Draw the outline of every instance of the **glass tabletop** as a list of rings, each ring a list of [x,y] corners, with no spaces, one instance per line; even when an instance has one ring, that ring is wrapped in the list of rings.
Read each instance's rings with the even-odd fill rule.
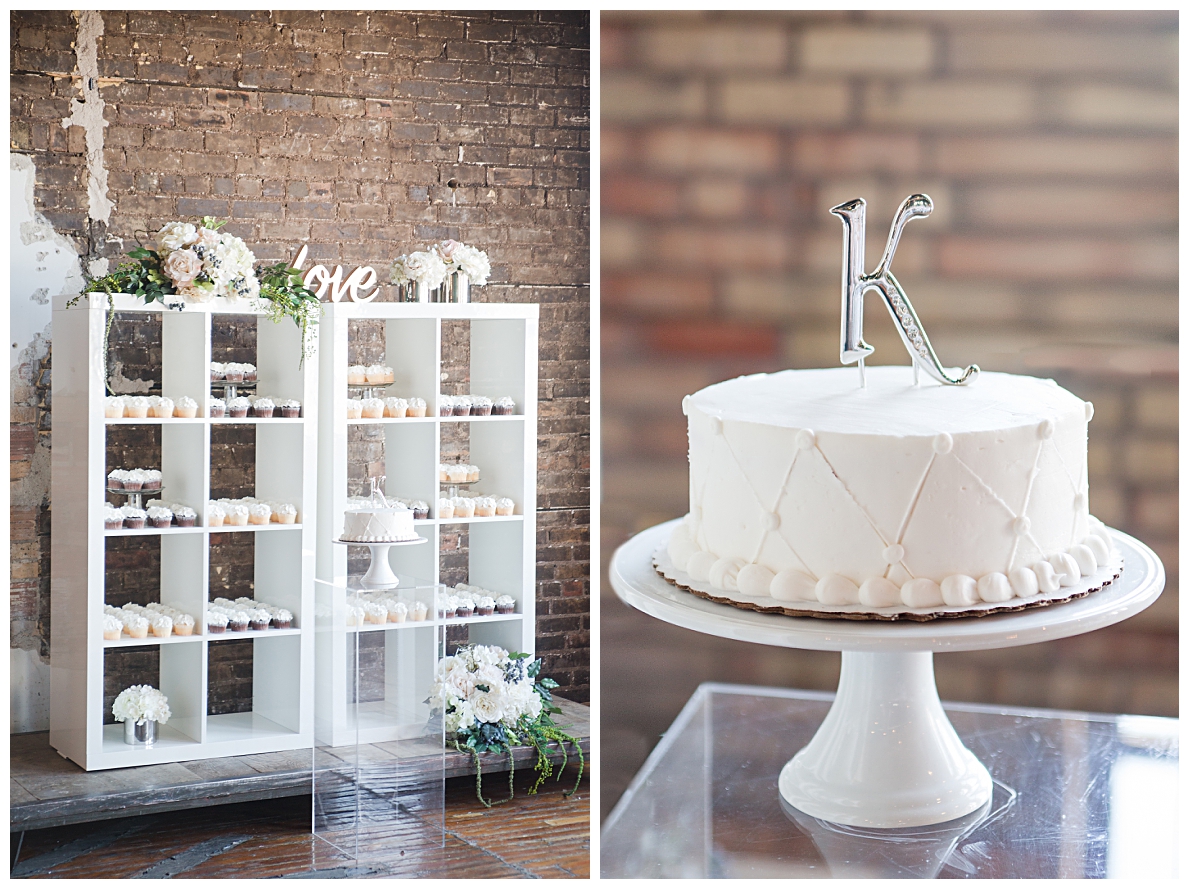
[[[729,877],[1168,878],[1178,875],[1178,719],[947,704],[946,712],[967,747],[987,766],[996,783],[989,804],[964,819],[924,828],[873,830],[831,824],[782,806],[776,786],[781,767],[810,740],[825,716],[834,696],[815,692],[710,684],[699,687],[602,827],[601,872],[604,877]]]

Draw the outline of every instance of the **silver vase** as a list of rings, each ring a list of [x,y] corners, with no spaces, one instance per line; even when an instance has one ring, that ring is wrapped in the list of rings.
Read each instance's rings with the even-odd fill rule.
[[[157,721],[149,720],[139,723],[127,718],[124,722],[124,740],[126,744],[137,746],[152,747],[157,740],[158,730]]]
[[[423,283],[411,280],[398,285],[398,301],[409,303],[428,303],[437,301],[435,297],[438,289],[429,290]]]
[[[443,287],[447,290],[445,302],[456,303],[469,303],[469,276],[464,272],[455,270],[449,274]]]

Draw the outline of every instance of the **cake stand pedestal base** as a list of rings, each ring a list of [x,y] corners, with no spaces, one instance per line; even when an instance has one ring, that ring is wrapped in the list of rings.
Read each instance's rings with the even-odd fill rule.
[[[841,824],[874,828],[911,827],[951,821],[979,809],[991,798],[992,780],[988,771],[963,744],[941,706],[934,679],[932,652],[897,652],[883,653],[843,651],[838,693],[828,715],[811,742],[781,769],[778,785],[781,798],[791,806],[814,817]]]
[[[375,543],[337,539],[332,542],[340,545],[368,547],[370,554],[370,564],[368,570],[359,580],[359,586],[368,589],[396,588],[399,584],[399,578],[392,569],[389,557],[389,551],[392,547],[414,545],[425,543],[428,539],[420,537],[412,540]]]

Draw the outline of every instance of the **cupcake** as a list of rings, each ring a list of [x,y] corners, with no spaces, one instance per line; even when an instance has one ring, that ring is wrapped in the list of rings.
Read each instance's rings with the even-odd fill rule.
[[[361,419],[362,415],[362,401],[359,399],[347,399],[346,403],[347,417],[348,420],[354,420]]]
[[[250,363],[241,364],[244,374],[244,382],[255,382],[257,379],[257,367]]]
[[[224,611],[218,610],[208,610],[207,620],[208,632],[213,633],[221,633],[225,632],[229,624],[229,617]]]
[[[130,636],[134,638],[147,638],[150,625],[150,621],[138,613],[129,611],[124,608],[122,617],[123,629]]]
[[[124,490],[131,491],[140,491],[144,485],[145,479],[145,471],[137,468],[126,472],[122,478],[122,486]]]
[[[469,395],[460,395],[453,398],[453,416],[469,416],[471,412],[472,400]]]
[[[444,497],[439,499],[438,503],[437,516],[438,519],[449,519],[453,517],[454,511],[453,502],[450,498]]]
[[[224,379],[229,383],[241,383],[245,379],[244,374],[245,366],[238,363],[232,362],[224,365]]]
[[[195,622],[193,617],[187,614],[178,614],[173,620],[173,629],[174,633],[180,636],[191,636],[195,627]]]
[[[347,383],[351,386],[364,385],[367,381],[367,368],[362,365],[353,365],[348,367],[347,376]]]
[[[475,506],[474,502],[471,498],[461,497],[457,497],[453,499],[454,509],[454,518],[470,518],[474,516],[474,510]]]
[[[254,400],[251,404],[253,416],[260,418],[270,418],[274,415],[275,404],[270,398],[262,397]]]
[[[401,623],[405,622],[408,615],[408,607],[402,602],[390,600],[387,606],[388,612],[388,622],[395,623]]]
[[[455,607],[455,616],[460,618],[469,617],[474,613],[474,602],[468,597],[460,597]]]
[[[271,517],[272,521],[282,524],[295,524],[297,516],[297,508],[293,504],[283,503],[276,506]]]
[[[483,616],[489,616],[494,613],[495,605],[495,600],[489,596],[481,596],[478,600],[476,606],[476,614]]]
[[[226,408],[224,400],[216,397],[210,398],[208,406],[209,414],[210,418],[221,418],[225,416]]]
[[[115,641],[120,639],[123,631],[124,625],[120,618],[110,614],[104,614],[102,628],[103,635],[103,639],[107,641]]]
[[[453,406],[454,400],[452,396],[446,395],[439,395],[438,399],[439,403],[439,412],[440,416],[452,416],[453,412]]]
[[[160,506],[155,506],[147,509],[147,517],[149,526],[153,528],[161,529],[170,527],[173,519],[173,514],[171,510],[166,507]]]
[[[247,630],[249,626],[249,616],[246,610],[233,610],[228,615],[228,629],[233,632],[243,632]]]
[[[366,620],[366,614],[362,605],[348,605],[346,615],[346,626],[362,626]]]
[[[471,416],[486,416],[491,414],[493,404],[492,399],[482,396],[472,396],[471,401]]]
[[[187,396],[182,396],[177,399],[174,408],[173,416],[180,418],[194,418],[197,413],[197,402],[193,399]]]
[[[173,626],[173,621],[171,617],[163,613],[158,613],[149,621],[151,631],[154,637],[161,638],[167,638],[172,634]]]
[[[427,617],[428,608],[424,602],[416,601],[411,610],[412,619],[415,621],[424,621]]]
[[[130,418],[143,418],[147,417],[149,405],[148,398],[141,396],[130,396],[125,398],[125,405],[124,416]]]
[[[225,514],[223,507],[215,501],[208,501],[206,510],[207,520],[207,525],[211,527],[219,527],[224,524]]]
[[[227,401],[227,415],[233,418],[246,418],[250,405],[249,401],[246,397],[238,396]]]
[[[451,483],[464,483],[468,481],[467,475],[468,475],[466,464],[447,464],[447,476],[446,480]]]
[[[249,624],[250,629],[260,631],[268,629],[271,622],[272,617],[269,611],[259,607],[248,610]]]
[[[493,404],[491,412],[494,415],[512,415],[515,411],[515,404],[512,398],[507,395],[496,400]]]
[[[480,517],[490,517],[495,515],[496,499],[491,497],[480,497],[475,499],[475,516]]]
[[[376,419],[384,417],[385,404],[383,400],[379,398],[368,398],[361,401],[361,418]]]
[[[174,401],[170,398],[153,396],[150,400],[148,416],[158,418],[171,418],[174,414]]]
[[[248,509],[248,523],[254,525],[265,525],[269,524],[272,516],[272,508],[266,503],[254,503]]]
[[[210,379],[212,382],[224,379],[225,371],[225,365],[220,362],[210,362]]]
[[[173,509],[173,516],[178,527],[194,527],[197,522],[197,514],[195,510],[186,506],[181,506],[181,509]]]
[[[144,510],[129,506],[124,506],[119,508],[124,518],[124,527],[130,529],[144,529],[147,519],[147,514]]]
[[[159,491],[162,486],[162,474],[160,470],[143,470],[144,475],[142,489],[146,491]]]
[[[495,515],[507,516],[512,515],[515,507],[514,501],[509,498],[499,498],[495,503]]]
[[[122,396],[106,396],[104,403],[105,418],[121,418],[124,416],[125,404],[125,398]]]
[[[471,482],[475,482],[479,480],[480,474],[479,466],[472,464],[467,464],[466,469],[467,474],[466,481]]]
[[[246,526],[249,522],[249,508],[245,505],[238,503],[230,503],[226,504],[220,504],[223,508],[226,524],[233,526]]]
[[[428,505],[425,501],[417,500],[411,502],[410,507],[413,511],[413,516],[415,520],[427,519],[429,514],[429,509]]]
[[[388,385],[394,382],[394,373],[393,368],[377,364],[366,367],[365,371],[366,381],[369,386],[384,385]]]
[[[271,623],[274,629],[289,629],[292,624],[293,616],[291,612],[283,608],[276,608],[271,613]]]
[[[515,602],[510,596],[502,595],[495,599],[495,606],[497,613],[504,614],[509,614],[514,613],[515,606]]]
[[[404,398],[396,397],[384,398],[384,416],[395,418],[405,418],[408,407],[408,403]]]
[[[117,469],[109,473],[107,478],[108,482],[108,488],[111,490],[123,490],[123,482],[127,475],[127,471],[122,469]]]
[[[426,417],[427,405],[424,399],[417,397],[412,397],[408,399],[407,417]]]
[[[116,530],[123,528],[124,516],[120,509],[115,507],[108,503],[104,509],[104,524],[105,530]]]
[[[280,402],[278,406],[281,412],[282,418],[298,418],[301,414],[301,404],[298,400],[288,399]]]
[[[440,463],[438,469],[438,474],[439,482],[448,482],[449,465],[444,463]]]

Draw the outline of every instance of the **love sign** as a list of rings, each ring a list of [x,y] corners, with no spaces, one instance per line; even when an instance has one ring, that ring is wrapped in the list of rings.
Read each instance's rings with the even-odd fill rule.
[[[332,274],[325,265],[316,264],[303,274],[303,285],[317,296],[319,300],[325,300],[329,296],[329,301],[338,303],[345,294],[354,302],[366,303],[374,299],[378,292],[376,288],[378,277],[374,269],[367,266],[362,266],[355,269],[344,279],[344,268],[337,264]],[[293,265],[298,271],[302,271],[308,256],[308,245],[303,245]]]

